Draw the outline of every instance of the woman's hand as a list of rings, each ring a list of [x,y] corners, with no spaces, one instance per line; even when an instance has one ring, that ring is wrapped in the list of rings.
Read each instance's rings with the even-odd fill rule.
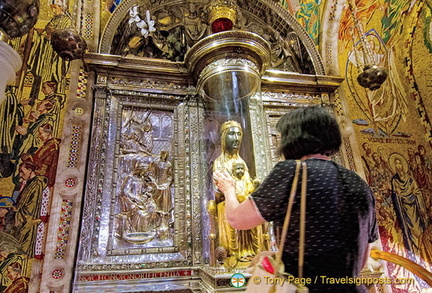
[[[241,203],[237,199],[235,187],[235,180],[230,174],[227,170],[216,170],[213,174],[214,183],[217,188],[224,194],[225,198],[225,212],[226,218],[230,225],[235,229],[239,229],[244,230],[252,228],[257,226],[265,222],[264,218],[260,215],[252,200],[246,200]]]
[[[232,177],[228,172],[227,170],[217,170],[213,172],[213,177],[215,184],[219,191],[220,191],[224,194],[226,194],[230,191],[234,191],[235,193],[235,181]]]

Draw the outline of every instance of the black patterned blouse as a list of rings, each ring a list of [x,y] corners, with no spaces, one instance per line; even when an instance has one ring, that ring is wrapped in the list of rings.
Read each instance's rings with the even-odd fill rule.
[[[304,278],[311,278],[311,283],[307,286],[311,292],[367,292],[366,286],[358,286],[362,281],[356,278],[360,272],[364,254],[368,244],[378,239],[377,227],[375,213],[375,202],[372,192],[364,180],[355,173],[329,160],[312,158],[306,160],[308,173],[307,190],[305,247]],[[250,196],[264,219],[268,221],[273,221],[275,225],[276,235],[281,235],[277,231],[281,230],[286,212],[289,194],[294,175],[296,165],[294,160],[288,160],[278,163],[256,191]],[[292,212],[283,257],[286,272],[297,275],[298,267],[298,251],[299,229],[300,191],[301,178],[299,181]],[[345,283],[340,286],[336,283]]]

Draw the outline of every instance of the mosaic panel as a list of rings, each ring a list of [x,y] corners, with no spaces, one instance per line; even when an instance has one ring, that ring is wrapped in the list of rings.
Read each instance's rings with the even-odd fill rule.
[[[78,157],[80,146],[81,136],[81,132],[82,130],[80,126],[74,125],[72,127],[73,132],[72,133],[72,138],[70,144],[69,155],[68,162],[67,166],[70,168],[76,167],[78,163]]]
[[[66,251],[69,239],[70,224],[72,212],[73,205],[73,201],[69,200],[63,200],[61,205],[60,220],[58,231],[57,241],[56,245],[55,254],[55,259],[64,259]]]

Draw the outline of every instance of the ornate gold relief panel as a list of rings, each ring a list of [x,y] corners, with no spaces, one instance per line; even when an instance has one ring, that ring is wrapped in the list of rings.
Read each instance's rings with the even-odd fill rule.
[[[137,92],[132,90],[120,90],[96,86],[92,137],[91,141],[85,200],[77,271],[79,280],[82,271],[145,269],[149,268],[190,266],[201,261],[201,254],[193,255],[193,247],[201,251],[201,230],[199,192],[195,192],[196,187],[193,182],[193,169],[199,164],[191,164],[201,150],[192,148],[189,136],[190,130],[198,119],[199,109],[196,101],[189,101],[183,96]]]

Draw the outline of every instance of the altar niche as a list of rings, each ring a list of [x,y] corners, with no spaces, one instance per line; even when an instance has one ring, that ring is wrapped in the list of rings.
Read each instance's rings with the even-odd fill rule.
[[[215,267],[223,266],[225,271],[230,272],[235,268],[243,268],[247,267],[255,256],[261,251],[269,250],[269,246],[270,232],[268,223],[253,228],[248,230],[238,230],[231,227],[226,218],[225,211],[225,195],[216,188],[213,188],[215,198],[209,201],[208,208],[212,230],[210,234],[214,236],[211,239],[210,254],[212,258],[210,264]],[[247,163],[243,159],[240,154],[241,145],[243,141],[244,131],[240,123],[234,120],[227,120],[220,125],[219,130],[221,147],[219,156],[214,159],[212,168],[212,172],[219,170],[227,170],[235,180],[235,185],[236,195],[239,202],[245,201],[253,191],[257,188],[260,183],[259,179],[251,177]]]

